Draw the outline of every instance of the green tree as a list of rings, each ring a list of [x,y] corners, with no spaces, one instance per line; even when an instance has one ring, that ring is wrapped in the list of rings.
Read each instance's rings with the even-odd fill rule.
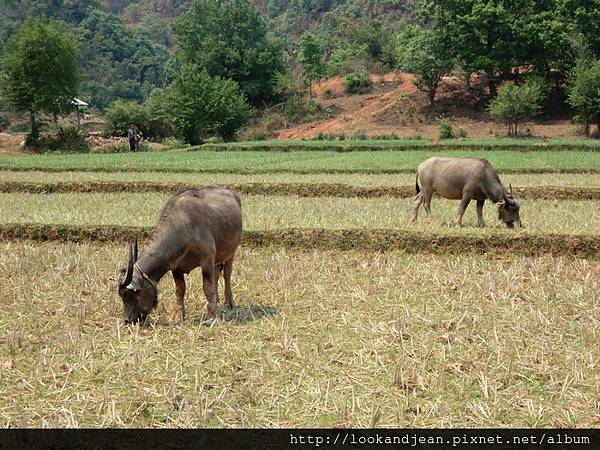
[[[566,32],[581,34],[585,39],[586,43],[590,48],[596,57],[600,57],[600,0],[556,0],[557,7],[556,16],[566,18]]]
[[[324,76],[325,70],[325,65],[322,60],[323,52],[323,47],[317,38],[312,33],[305,33],[302,37],[300,43],[300,50],[299,61],[302,65],[303,69],[303,77],[309,88],[309,96],[312,97],[312,83],[319,80]]]
[[[128,101],[119,99],[110,103],[107,108],[105,115],[105,131],[109,134],[115,136],[127,136],[128,129],[130,124],[134,124],[143,135],[146,135],[149,121],[148,114],[144,106],[140,103],[133,101]]]
[[[389,69],[393,69],[396,63],[395,52],[393,44],[393,33],[379,20],[373,20],[367,25],[360,29],[356,35],[354,42],[357,46],[365,45],[369,56],[372,60],[377,62]]]
[[[600,61],[595,61],[591,63],[580,61],[572,70],[569,75],[567,85],[567,101],[576,113],[576,120],[583,122],[586,136],[590,136],[590,123],[596,123],[598,128],[598,133],[600,136]]]
[[[266,101],[270,101],[274,96],[272,81],[274,74],[285,69],[283,58],[281,43],[268,35],[266,22],[257,9],[249,0],[235,0],[225,3],[214,0],[194,0],[189,11],[177,20],[174,28],[180,40],[180,57],[183,62],[205,68],[210,76],[217,76],[235,80],[252,104],[259,105]]]
[[[497,97],[490,102],[488,109],[492,117],[508,124],[508,132],[509,136],[518,135],[518,125],[524,121],[532,118],[540,114],[542,107],[542,103],[545,97],[546,91],[544,84],[539,79],[530,79],[523,84],[519,85],[512,81],[506,83],[499,88]]]
[[[76,57],[78,50],[72,35],[59,31],[58,27],[41,19],[27,19],[22,27],[10,40],[8,53],[4,59],[3,70],[5,74],[5,96],[14,110],[21,112],[29,112],[31,125],[30,142],[35,143],[39,136],[39,126],[36,117],[41,113],[48,113],[56,117],[72,110],[71,100],[76,95],[79,84]]]
[[[186,65],[182,69],[179,76],[164,90],[160,96],[159,106],[155,106],[155,111],[168,121],[176,135],[182,138],[188,143],[195,145],[212,136],[219,136],[226,140],[231,140],[237,130],[246,124],[251,114],[251,109],[235,81],[216,77],[211,77],[205,69],[197,66]]]
[[[398,35],[397,52],[399,68],[417,76],[415,84],[418,89],[427,92],[431,106],[434,105],[436,93],[443,76],[448,75],[453,68],[454,63],[447,45],[442,35],[435,30],[427,30],[417,27],[407,27]]]
[[[467,73],[481,71],[485,72],[488,81],[490,96],[495,97],[498,82],[509,74],[512,67],[519,43],[514,34],[514,23],[521,14],[521,9],[527,1],[523,0],[430,0],[423,3],[421,14],[422,19],[432,25],[442,41],[448,44],[447,50],[453,57],[458,65]]]
[[[80,24],[82,45],[82,65],[87,76],[84,81],[84,89],[90,96],[90,104],[103,110],[115,98],[120,98],[142,102],[154,88],[165,86],[167,77],[165,69],[169,56],[165,47],[150,40],[143,31],[129,30],[120,17],[96,9]]]

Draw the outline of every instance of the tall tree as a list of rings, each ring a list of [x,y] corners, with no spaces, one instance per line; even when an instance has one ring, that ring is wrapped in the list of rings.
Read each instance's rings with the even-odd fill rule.
[[[423,3],[423,7],[421,11],[422,19],[431,23],[436,30],[449,45],[449,49],[460,66],[469,71],[484,71],[487,77],[491,97],[496,96],[496,87],[500,80],[508,75],[514,63],[514,57],[518,43],[514,35],[514,22],[520,15],[520,8],[527,0],[430,0]]]
[[[268,35],[266,22],[254,5],[248,0],[235,0],[225,3],[215,0],[194,0],[189,11],[178,19],[174,27],[180,41],[180,57],[184,63],[193,64],[205,68],[210,76],[218,76],[235,80],[253,105],[258,105],[273,98],[273,78],[275,73],[285,69],[280,42]]]
[[[41,19],[27,19],[22,27],[10,40],[8,53],[5,58],[3,70],[6,78],[5,95],[12,107],[18,112],[29,112],[31,125],[30,141],[35,142],[40,134],[37,119],[39,113],[43,112],[58,116],[72,109],[71,99],[76,95],[79,84],[76,59],[78,50],[73,35],[59,31],[58,27]]]
[[[305,33],[302,37],[300,43],[300,48],[299,61],[302,65],[303,69],[303,76],[309,88],[309,94],[312,98],[312,83],[319,80],[324,76],[325,70],[325,66],[322,60],[323,52],[323,47],[317,38],[312,33]]]
[[[431,29],[427,30],[412,26],[404,29],[398,36],[397,50],[398,64],[399,68],[417,76],[415,84],[418,89],[427,92],[431,106],[434,105],[436,93],[443,76],[447,75],[453,68],[454,62],[446,42],[437,30]]]

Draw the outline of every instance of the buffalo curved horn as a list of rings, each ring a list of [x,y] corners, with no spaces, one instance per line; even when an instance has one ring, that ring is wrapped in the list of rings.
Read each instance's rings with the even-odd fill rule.
[[[512,185],[509,182],[509,194],[512,198],[514,196],[513,193]]]
[[[134,248],[132,244],[130,243],[129,245],[128,262],[126,274],[125,279],[122,284],[122,286],[128,286],[132,280],[133,272],[134,258],[133,260],[134,252]]]
[[[137,237],[134,242],[133,253],[133,261],[136,262],[137,262],[138,258],[138,242]]]

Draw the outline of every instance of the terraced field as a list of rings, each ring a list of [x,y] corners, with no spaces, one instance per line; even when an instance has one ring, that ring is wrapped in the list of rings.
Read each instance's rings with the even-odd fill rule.
[[[485,205],[486,229],[477,228],[474,206],[468,208],[462,229],[452,225],[458,202],[433,198],[434,223],[410,223],[415,166],[432,152],[402,151],[340,153],[335,151],[253,152],[228,150],[219,152],[205,151],[110,155],[0,156],[0,283],[2,287],[0,323],[0,426],[251,427],[387,426],[406,427],[599,427],[597,387],[600,381],[600,153],[593,151],[480,152],[498,167],[504,184],[512,183],[522,203],[523,230],[500,227],[493,204]],[[138,236],[142,243],[155,223],[162,203],[177,189],[216,182],[234,187],[243,196],[245,236],[233,274],[236,309],[225,312],[213,327],[203,326],[205,307],[200,275],[194,272],[189,276],[188,319],[182,326],[167,320],[174,303],[173,282],[166,276],[159,285],[161,304],[145,326],[124,327],[114,279],[126,258],[126,242]]]

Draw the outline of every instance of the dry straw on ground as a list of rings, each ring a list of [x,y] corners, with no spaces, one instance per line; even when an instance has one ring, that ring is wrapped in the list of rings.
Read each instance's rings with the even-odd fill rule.
[[[124,246],[6,243],[0,246],[0,281],[2,288],[0,363],[0,426],[146,426],[150,427],[305,426],[571,427],[600,425],[599,403],[600,362],[600,266],[594,261],[545,257],[492,258],[467,256],[438,257],[397,253],[307,252],[242,249],[234,271],[234,291],[238,306],[212,327],[201,326],[205,308],[199,274],[191,273],[187,321],[182,327],[166,320],[175,300],[169,276],[160,284],[161,304],[146,327],[123,327],[114,278],[126,258]]]
[[[413,203],[411,199],[381,198],[338,198],[330,197],[306,198],[295,196],[249,196],[242,196],[244,212],[244,227],[248,230],[267,230],[293,228],[356,229],[387,229],[438,234],[456,233],[457,229],[454,225],[458,202],[442,199],[436,196],[432,201],[433,223],[426,223],[422,209],[419,225],[411,224]],[[154,193],[62,193],[52,194],[0,193],[0,223],[60,224],[81,226],[102,225],[143,226],[154,226],[161,207],[170,194]],[[529,234],[563,233],[568,234],[600,234],[600,211],[595,201],[524,200],[522,202],[521,216],[526,227],[518,232]],[[489,226],[484,229],[478,229],[474,201],[464,215],[462,235],[514,234],[514,232],[500,227],[496,207],[488,202],[484,209],[484,217]]]

